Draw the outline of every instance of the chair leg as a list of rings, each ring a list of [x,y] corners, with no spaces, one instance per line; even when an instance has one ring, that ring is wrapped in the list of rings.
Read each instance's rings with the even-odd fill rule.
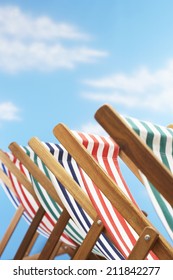
[[[38,227],[45,213],[45,211],[42,206],[40,206],[29,228],[22,242],[19,247],[17,252],[14,258],[14,260],[19,260],[23,259],[28,248],[31,242]]]
[[[25,257],[29,256],[30,253],[39,235],[38,231],[37,233],[36,231],[35,233],[30,244],[25,253]]]
[[[157,240],[159,236],[158,232],[154,229],[151,227],[145,227],[145,228],[139,238],[130,254],[128,258],[128,260],[144,260],[147,256],[149,252],[150,251]]]
[[[57,255],[57,251],[59,247],[59,243],[58,242],[70,218],[71,218],[69,214],[66,209],[64,209],[55,226],[51,234],[42,251],[40,254],[38,259],[40,260],[55,259],[53,258]]]
[[[77,251],[73,258],[73,260],[83,260],[88,258],[89,257],[92,250],[96,242],[100,235],[103,231],[104,230],[104,226],[98,217],[93,223],[85,238],[83,242]]]
[[[26,256],[21,260],[38,260],[39,254],[38,252],[37,254],[35,254],[31,256]]]
[[[8,242],[12,235],[16,227],[19,222],[22,215],[24,211],[24,209],[22,205],[20,205],[11,221],[10,224],[5,233],[2,240],[1,239],[0,248],[0,256],[1,256],[6,247]]]
[[[57,245],[57,251],[56,256],[62,255],[64,254],[68,254],[72,259],[74,255],[75,254],[78,247],[77,248],[75,247],[68,246],[67,244],[63,242],[59,242],[59,248]]]

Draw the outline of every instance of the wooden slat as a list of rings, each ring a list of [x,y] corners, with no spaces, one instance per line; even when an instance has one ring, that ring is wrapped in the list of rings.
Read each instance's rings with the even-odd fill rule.
[[[64,229],[69,221],[70,217],[71,218],[69,214],[66,209],[64,209],[55,226],[51,234],[42,251],[38,258],[39,260],[54,259],[57,253],[57,247],[56,247],[64,230]]]
[[[90,201],[84,192],[68,173],[65,170],[61,165],[61,164],[57,162],[53,155],[51,155],[51,154],[38,139],[34,137],[34,138],[30,139],[29,144],[30,146],[35,152],[42,160],[60,182],[69,192],[73,197],[86,211],[90,217],[94,220],[97,216],[97,214]],[[49,190],[47,190],[48,192],[49,194]]]
[[[142,233],[133,249],[130,254],[128,258],[128,260],[142,260],[146,258],[150,251],[153,247],[159,236],[158,232],[154,229],[150,227],[146,227]]]
[[[5,153],[1,150],[0,151],[0,159],[9,170],[17,179],[29,192],[34,198],[37,202],[38,204],[38,200],[36,195],[33,189],[33,187],[32,185],[27,178],[15,165]],[[33,236],[30,243],[26,249],[27,249],[26,252],[22,251],[23,253],[23,255],[27,256],[34,245],[36,236],[38,236],[37,232],[36,231],[34,236],[33,234]],[[13,227],[15,229],[19,220],[15,220],[17,221],[14,223],[14,221],[11,222],[9,226],[9,229]],[[10,179],[7,180],[4,176],[3,178],[7,184],[8,183],[8,187],[10,187],[10,185],[9,182],[10,182],[11,183]],[[29,228],[28,231],[32,230],[33,226],[33,223],[31,223]],[[23,209],[24,212],[24,210],[23,206],[22,206],[19,207]],[[6,239],[7,237],[8,236],[4,237]],[[10,232],[7,233],[10,234]],[[8,242],[7,240],[6,242]],[[9,237],[8,238],[9,240]]]
[[[11,182],[8,176],[0,169],[0,177],[1,179],[4,183],[15,196],[16,196],[16,194]]]
[[[55,255],[56,247],[55,243],[59,243],[58,242],[64,229],[66,225],[66,222],[64,225],[64,219],[65,215],[69,217],[69,215],[67,211],[61,201],[57,193],[54,188],[53,184],[52,183],[48,178],[29,157],[21,148],[16,142],[14,142],[9,145],[9,148],[12,152],[28,170],[31,174],[44,188],[49,194],[58,204],[63,210],[63,214],[58,220],[58,221],[55,226],[53,231],[50,235],[48,240],[45,246],[39,256],[39,259],[46,259],[51,258]],[[55,236],[55,231],[58,232]],[[53,247],[55,247],[54,249],[53,251]],[[58,230],[59,227],[59,232]]]
[[[78,246],[74,247],[76,248],[72,247],[68,246],[68,245],[61,241],[60,240],[56,246],[56,250],[57,250],[56,256],[63,255],[63,254],[67,254],[72,258],[74,255],[76,251]],[[54,255],[52,256],[51,254],[50,260],[54,259],[55,256]]]
[[[135,230],[140,236],[144,228],[148,226],[152,226],[145,216],[141,214],[141,211],[134,205],[130,199],[128,199],[118,186],[115,183],[107,174],[98,164],[94,159],[87,151],[84,146],[80,144],[76,138],[68,128],[62,124],[58,124],[54,129],[54,134],[57,138],[67,150],[73,157],[76,161],[89,176],[93,181],[101,190],[109,200],[112,204],[122,215]],[[155,245],[153,249],[157,255],[161,258],[166,259],[173,259],[173,251],[170,245],[166,241],[162,236],[158,240],[157,245]]]
[[[9,240],[18,224],[18,222],[19,222],[22,215],[24,211],[24,209],[22,205],[20,205],[16,211],[14,216],[11,221],[9,226],[6,231],[0,243],[0,256],[1,256]]]
[[[97,218],[97,213],[91,202],[85,193],[69,174],[66,171],[57,161],[54,157],[45,147],[38,138],[34,137],[30,139],[29,144],[29,145],[35,152],[59,181],[69,192],[73,197],[86,212],[91,218],[94,222]],[[105,229],[104,231],[106,236],[111,240],[111,238],[109,234]],[[89,255],[93,258],[94,257],[92,253]],[[47,190],[48,192],[49,194],[49,190]]]
[[[21,260],[38,260],[39,254],[38,252],[37,254],[35,254],[31,256],[26,256]]]
[[[33,187],[32,185],[27,178],[15,165],[5,153],[0,150],[0,160],[4,163],[11,173],[15,174],[14,175],[21,184],[29,191],[36,201],[38,201],[37,198],[37,197],[33,189]]]
[[[32,223],[24,237],[15,255],[14,260],[21,260],[23,259],[28,248],[30,244],[31,243],[37,229],[42,219],[45,214],[45,211],[42,206],[40,206],[34,218],[33,219]]]
[[[148,179],[158,190],[165,198],[169,202],[172,207],[173,205],[173,177],[171,173],[156,157],[149,148],[145,145],[137,134],[131,129],[128,126],[122,118],[108,105],[104,105],[96,112],[95,117],[96,119],[112,138],[121,148],[124,152],[133,162],[137,167]],[[152,165],[152,169],[150,168]]]
[[[57,194],[54,190],[52,183],[50,181],[42,172],[32,161],[25,153],[20,147],[17,143],[11,143],[10,148],[13,153],[30,172],[33,176],[35,175],[37,180],[39,180],[41,184],[45,184],[46,188],[50,188],[51,187],[50,191],[51,195],[53,193],[56,197],[58,202],[61,206],[63,209],[64,207]],[[28,180],[24,174],[19,170],[3,151],[0,151],[0,158],[1,160],[7,167],[16,177],[19,182],[28,190],[38,203],[38,199],[35,193],[32,185]],[[24,239],[23,243],[20,245],[23,247],[19,247],[18,252],[15,257],[20,258],[24,256],[26,257],[29,253],[32,247],[35,242],[35,238],[37,237],[37,233],[36,231],[37,227],[34,226],[34,220],[33,220]],[[10,183],[7,179],[7,178],[3,176],[4,181],[6,178],[6,183]],[[47,246],[46,248],[51,247],[51,242],[49,242]],[[29,244],[28,245],[24,247],[22,244],[24,244],[25,243]],[[30,235],[32,231],[32,236],[33,237],[29,238],[29,233]],[[57,243],[60,237],[56,236],[57,241]],[[37,212],[35,218],[39,216]],[[26,249],[25,253],[23,248],[26,248]],[[63,210],[67,213],[68,214],[67,210]],[[50,236],[51,241],[52,240],[52,236]],[[39,222],[38,223],[37,225],[39,226]],[[61,218],[61,222],[62,224],[62,220]],[[44,250],[43,253],[45,252]],[[38,220],[39,221],[39,217]]]
[[[57,193],[54,188],[53,184],[52,183],[48,178],[38,167],[29,157],[21,148],[16,142],[14,142],[9,145],[9,148],[11,151],[20,161],[28,170],[32,175],[44,188],[55,201],[63,208],[65,208],[64,207]],[[35,196],[35,191],[34,194]]]
[[[82,244],[76,252],[76,253],[73,258],[73,260],[84,260],[88,258],[92,250],[98,239],[100,235],[103,231],[104,230],[104,226],[102,223],[98,223],[100,222],[99,216],[93,223],[84,240]]]
[[[31,242],[30,243],[25,253],[25,257],[29,256],[30,253],[39,235],[40,234],[36,231],[33,237]]]
[[[166,127],[173,129],[173,124],[170,124]]]

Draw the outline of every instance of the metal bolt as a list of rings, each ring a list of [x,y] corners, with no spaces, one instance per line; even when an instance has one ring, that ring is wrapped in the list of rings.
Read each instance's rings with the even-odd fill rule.
[[[147,235],[145,235],[144,239],[147,241],[149,241],[151,237],[148,233]]]
[[[101,219],[100,221],[99,219],[97,222],[97,225],[101,225],[102,223]]]

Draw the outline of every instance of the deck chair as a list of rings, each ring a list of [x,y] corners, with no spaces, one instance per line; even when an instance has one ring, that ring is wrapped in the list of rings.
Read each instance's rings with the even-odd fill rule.
[[[113,246],[111,252],[105,243],[106,254],[107,253],[106,257],[113,259],[122,259],[126,258],[133,259],[144,259],[147,255],[152,247],[159,258],[172,259],[172,251],[169,245],[153,228],[144,215],[119,189],[115,183],[99,165],[74,136],[69,130],[62,125],[59,125],[54,129],[54,133],[69,153],[61,146],[57,151],[57,145],[53,147],[42,143],[36,138],[30,139],[29,144],[31,147],[38,155],[58,180],[58,185],[54,185],[64,204],[80,228],[86,222],[86,215],[85,217],[85,221],[83,221],[83,215],[78,215],[85,210],[87,212],[88,201],[87,196],[81,199],[84,191],[79,188],[79,186],[89,184],[88,188],[97,193],[97,203],[102,196],[98,189],[94,191],[95,184],[101,186],[102,190],[108,187],[110,200],[117,208],[134,228],[140,236],[131,253],[129,254],[128,249],[120,246],[115,237],[108,232],[104,219],[102,220],[105,225],[105,229],[104,230],[111,241]],[[92,230],[94,226],[94,233],[96,233],[96,228],[98,217],[102,217],[101,208],[99,208],[100,211],[98,216],[91,226],[91,220],[89,220],[90,229],[86,233],[86,237],[83,243],[80,247],[81,251],[74,259],[81,258],[87,247],[95,241],[96,242],[95,235]],[[68,157],[68,165],[64,166],[79,185],[74,184],[66,173],[58,163],[59,156],[61,160]],[[132,228],[127,231],[131,236],[132,240],[137,239],[137,235]],[[150,259],[157,259],[157,255],[150,253]],[[62,187],[62,178],[65,178],[65,183]],[[86,175],[82,170],[82,169],[91,177],[86,177]],[[122,223],[126,226],[126,222],[123,218]],[[90,216],[93,220],[94,217],[90,211]],[[153,246],[157,239],[158,239],[157,245]],[[73,210],[80,209],[79,213]],[[86,246],[82,252],[83,244]],[[99,231],[97,238],[102,231]],[[141,251],[141,244],[144,244]],[[70,154],[74,156],[72,160]],[[85,195],[87,192],[87,188],[85,190]],[[100,239],[98,239],[99,243],[95,244],[100,244]],[[53,152],[53,156],[49,155]],[[98,223],[102,223],[100,219]],[[112,252],[116,250],[116,254]],[[112,173],[112,172],[109,168],[109,172]],[[132,221],[132,215],[134,218]],[[129,224],[127,227],[130,228]],[[76,202],[78,203],[76,207]]]
[[[72,259],[87,259],[92,249],[95,254],[99,256],[104,257],[107,259],[124,259],[123,255],[119,251],[113,244],[110,240],[110,236],[106,233],[106,235],[102,232],[104,232],[103,226],[99,218],[86,193],[80,188],[79,184],[82,184],[77,164],[72,160],[70,156],[62,146],[56,144],[46,143],[42,143],[36,139],[32,140],[28,143],[35,152],[42,160],[51,172],[50,174],[54,180],[54,186],[60,196],[60,197],[70,214],[70,215],[75,222],[81,234],[82,239],[81,239],[83,246],[80,246],[75,255]],[[52,167],[55,172],[56,173],[52,172]]]
[[[79,142],[70,131],[68,128],[61,124],[60,124],[54,128],[54,134],[63,145],[78,163],[81,167],[90,177],[94,183],[94,188],[97,186],[95,193],[94,194],[94,189],[90,190],[89,193],[90,197],[98,212],[99,216],[101,216],[105,226],[109,231],[109,232],[117,245],[116,226],[118,225],[112,222],[117,220],[117,214],[115,208],[121,216],[125,218],[124,224],[128,223],[127,225],[131,233],[135,239],[134,229],[139,237],[140,235],[139,242],[144,241],[143,238],[151,238],[151,234],[145,234],[148,228],[148,225],[155,233],[157,232],[151,224],[147,219],[137,208],[129,198],[113,181],[96,162],[93,158]],[[158,234],[152,245],[152,250],[157,257],[161,259],[173,259],[173,252],[171,247],[165,239],[159,234]],[[145,241],[141,247],[140,251],[137,252],[135,246],[130,255],[124,257],[131,259],[136,253],[140,255],[141,252],[146,249],[146,244]],[[149,255],[149,258],[154,256]],[[133,230],[129,227],[131,226]],[[125,254],[125,251],[122,253]],[[122,223],[123,226],[123,220]]]
[[[51,247],[52,238],[54,241],[54,233],[53,229],[55,224],[52,225],[52,221],[48,215],[45,211],[39,204],[31,183],[31,176],[26,168],[21,164],[19,160],[9,153],[8,155],[0,151],[0,157],[4,169],[8,175],[15,191],[20,200],[27,215],[29,223],[31,224],[14,258],[15,259],[22,259],[28,255],[37,235],[36,230],[43,235],[48,238],[49,238],[42,252],[33,258],[36,259],[43,254],[45,250]],[[56,255],[63,254],[64,252],[63,248],[65,247],[66,250],[69,254],[68,246],[74,246],[74,244],[66,235],[62,234],[60,243],[58,237],[56,246],[50,257],[48,254],[50,250],[46,250],[46,256],[52,258]],[[59,235],[61,230],[63,231],[63,223],[59,221],[58,225],[55,226],[59,228]],[[51,186],[50,182],[43,178],[46,185]],[[34,257],[31,255],[30,259]],[[10,156],[11,160],[7,157]],[[3,180],[7,183],[8,181]],[[60,201],[58,202],[62,205]]]
[[[21,147],[16,143],[11,143],[9,147],[12,152],[20,161],[23,166],[29,170],[31,175],[34,188],[42,206],[46,212],[52,220],[54,224],[53,235],[53,243],[52,239],[48,241],[39,256],[38,259],[52,259],[52,255],[54,256],[57,251],[57,247],[59,248],[58,242],[60,234],[63,229],[66,234],[66,238],[68,236],[72,244],[63,241],[63,248],[60,248],[60,253],[64,247],[66,253],[70,252],[71,257],[75,251],[77,244],[81,242],[82,238],[79,230],[75,224],[70,218],[70,216],[63,206],[59,199],[57,194],[54,189],[49,182],[52,182],[51,174],[44,164],[37,156],[29,147]],[[96,249],[95,252],[88,255],[90,259],[99,259],[103,256]],[[70,244],[72,250],[69,250]],[[20,247],[23,247],[22,243]],[[62,220],[63,224],[60,223]]]
[[[2,169],[0,169],[0,176],[1,186],[4,191],[12,204],[16,210],[14,215],[0,242],[0,255],[1,257],[9,241],[19,222],[23,214],[27,219],[25,212],[24,214],[24,208],[17,197],[17,196],[15,193],[11,182],[7,175],[6,175]],[[1,166],[2,168],[4,167],[2,166]]]
[[[5,166],[3,162],[9,162],[10,166],[10,167],[14,165],[13,164],[5,154],[4,152],[0,151],[0,164],[1,168],[0,171],[1,185],[10,200],[15,207],[17,209],[15,214],[0,243],[0,254],[1,256],[6,247],[9,241],[21,218],[24,217],[25,221],[29,224],[31,224],[31,218],[27,211],[25,211],[25,207],[22,204],[16,192],[15,191],[13,182],[11,180],[8,175],[9,175],[9,171],[7,167]],[[25,257],[28,256],[37,238],[38,234],[37,232],[33,237],[29,247],[28,248],[25,253]],[[30,182],[26,179],[26,181],[24,176],[23,178],[21,173],[21,178],[23,179],[22,183],[28,187],[26,188],[31,188]],[[46,232],[42,232],[42,235],[46,236]]]
[[[171,239],[173,240],[173,174],[173,129],[155,125],[149,122],[140,121],[133,118],[123,118],[108,105],[104,105],[96,112],[96,118],[98,121],[119,145],[121,150],[126,156],[126,164],[128,162],[135,173],[141,177],[142,181],[146,188],[159,217]]]

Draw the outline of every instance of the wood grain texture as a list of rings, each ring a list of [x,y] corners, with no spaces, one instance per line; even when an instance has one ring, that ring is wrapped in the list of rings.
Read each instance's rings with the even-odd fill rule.
[[[86,212],[92,219],[94,222],[97,218],[97,214],[96,211],[88,197],[87,197],[85,193],[69,174],[66,171],[56,160],[52,154],[48,151],[38,138],[34,137],[30,139],[29,144],[29,145],[41,159],[50,170],[61,183],[69,192],[78,203]],[[111,240],[111,238],[109,234],[105,229],[104,231],[107,237]],[[91,253],[89,256],[92,258],[96,257]],[[81,247],[80,250],[84,250]],[[83,247],[83,245],[80,246]],[[96,239],[98,238],[97,236]]]
[[[153,247],[157,240],[159,236],[158,232],[152,228],[150,227],[146,227],[140,236],[136,244],[131,252],[131,253],[128,258],[128,260],[132,260],[145,259],[147,256],[149,251],[152,250]]]
[[[32,185],[27,178],[15,165],[10,159],[4,152],[0,151],[0,159],[9,170],[17,179],[28,191],[34,198],[37,202],[38,201],[37,197],[33,189],[33,187]]]
[[[122,215],[140,236],[145,227],[150,226],[152,227],[151,223],[148,220],[141,212],[124,194],[121,190],[107,174],[98,164],[94,159],[87,151],[79,142],[72,133],[66,126],[62,124],[58,124],[53,130],[55,136],[62,144],[73,157],[76,161],[88,175],[98,187],[102,191],[112,204]],[[153,251],[162,259],[173,259],[173,251],[171,247],[165,239],[161,236],[159,236],[158,240],[154,247],[153,246]]]
[[[81,206],[81,207],[85,209],[89,216],[94,220],[97,216],[96,212],[92,205],[90,201],[84,192],[79,186],[60,164],[56,160],[51,154],[43,145],[40,140],[36,138],[32,138],[29,142],[30,147],[34,150],[36,154],[40,157],[45,164],[51,171],[55,176],[61,183],[69,192],[73,197]]]
[[[24,211],[24,209],[22,205],[20,205],[16,211],[11,221],[9,226],[8,227],[0,243],[0,256],[1,256],[6,247],[8,242],[12,235],[20,220],[20,218],[21,218]]]
[[[111,107],[107,105],[103,105],[102,107],[98,109],[95,115],[96,119],[118,145],[137,167],[140,170],[165,198],[170,204],[173,207],[173,177],[170,171],[158,160],[150,149],[145,145],[137,134],[131,129],[128,126],[125,122]]]
[[[63,208],[65,208],[64,207],[58,195],[55,190],[53,185],[49,179],[47,177],[37,166],[29,157],[21,148],[16,142],[14,142],[9,145],[9,148],[11,151],[21,162],[28,170],[31,174],[45,189],[54,200]],[[34,191],[33,189],[34,197],[36,196]]]
[[[40,254],[38,259],[41,260],[54,259],[55,255],[56,257],[57,251],[58,241],[59,241],[62,234],[66,226],[69,221],[70,217],[71,218],[69,214],[65,208],[61,214],[54,228],[41,253]]]
[[[3,182],[4,184],[5,182],[5,184],[16,197],[16,194],[11,182],[8,176],[0,169],[0,177]]]
[[[84,240],[82,244],[82,246],[80,246],[73,258],[73,260],[83,260],[88,258],[92,250],[98,239],[100,235],[103,231],[104,230],[104,226],[101,222],[101,224],[97,222],[100,221],[99,216],[93,223]]]
[[[42,206],[40,206],[32,222],[19,247],[14,257],[14,260],[22,260],[24,258],[26,251],[27,253],[28,247],[29,247],[31,242],[35,235],[35,233],[42,219],[45,214],[45,211]]]

